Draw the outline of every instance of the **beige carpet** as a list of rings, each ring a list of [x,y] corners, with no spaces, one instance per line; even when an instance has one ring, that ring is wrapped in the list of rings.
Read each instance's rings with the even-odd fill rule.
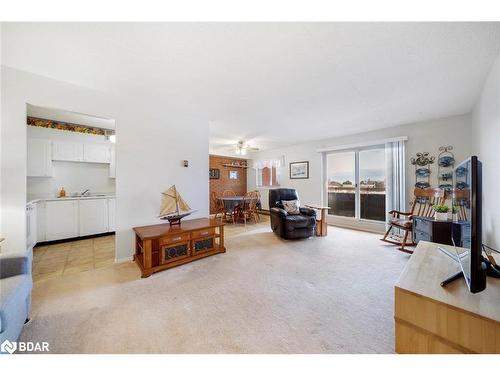
[[[51,353],[390,353],[394,351],[393,298],[393,285],[409,256],[381,242],[378,235],[331,227],[327,237],[298,241],[282,241],[270,231],[268,221],[258,225],[227,225],[227,252],[156,274],[146,279],[141,279],[136,265],[131,262],[36,282],[33,295],[32,321],[24,328],[20,341],[49,341]]]

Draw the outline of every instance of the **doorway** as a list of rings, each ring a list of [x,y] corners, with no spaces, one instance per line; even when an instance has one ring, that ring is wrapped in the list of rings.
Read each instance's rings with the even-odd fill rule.
[[[33,281],[40,281],[65,275],[69,275],[113,265],[116,257],[115,233],[116,223],[115,121],[101,117],[27,104],[27,172],[26,179],[27,247],[33,250]]]

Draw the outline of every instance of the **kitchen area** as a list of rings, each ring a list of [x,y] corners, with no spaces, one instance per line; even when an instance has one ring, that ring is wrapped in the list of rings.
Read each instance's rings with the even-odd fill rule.
[[[72,112],[35,106],[27,104],[27,192],[26,203],[27,223],[27,247],[33,249],[33,280],[39,281],[108,266],[114,263],[115,255],[115,233],[116,211],[115,186],[115,125],[114,120]]]

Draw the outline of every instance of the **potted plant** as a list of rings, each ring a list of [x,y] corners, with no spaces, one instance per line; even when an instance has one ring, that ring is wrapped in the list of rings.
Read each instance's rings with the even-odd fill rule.
[[[448,213],[450,209],[447,205],[441,204],[432,205],[435,212],[435,220],[447,220],[448,218]]]
[[[454,222],[458,221],[458,206],[454,205],[452,207],[452,219]]]

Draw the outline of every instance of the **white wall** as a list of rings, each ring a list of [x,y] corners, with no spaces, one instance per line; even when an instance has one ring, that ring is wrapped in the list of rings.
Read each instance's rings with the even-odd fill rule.
[[[0,235],[3,233],[2,228],[3,207],[2,202],[2,183],[0,183]],[[2,132],[3,126],[2,117],[0,114],[0,167],[2,163]],[[2,63],[2,30],[3,26],[2,22],[0,22],[0,66]],[[0,113],[4,112],[2,111],[2,90],[0,89]],[[0,69],[0,88],[2,87],[2,72]],[[0,182],[2,181],[2,168],[0,168]]]
[[[192,217],[202,217],[208,215],[208,121],[202,121],[165,110],[165,102],[149,102],[145,99],[123,96],[119,98],[100,92],[2,66],[2,178],[3,234],[7,237],[1,251],[20,251],[25,248],[26,158],[26,103],[115,119],[117,136],[116,151],[117,241],[117,259],[129,258],[133,254],[134,242],[132,227],[157,223],[157,216],[160,203],[160,193],[171,184],[175,184],[192,207],[199,210]],[[184,159],[189,160],[189,168],[183,168],[180,162]]]
[[[471,154],[471,120],[470,115],[462,115],[418,123],[402,125],[364,133],[300,144],[283,148],[252,153],[253,160],[285,157],[285,165],[279,169],[280,179],[280,187],[288,187],[297,189],[302,203],[317,204],[327,203],[322,201],[322,156],[316,150],[333,146],[346,145],[401,136],[409,136],[406,148],[407,170],[406,176],[407,188],[407,200],[412,199],[415,180],[414,173],[414,166],[410,164],[410,158],[418,152],[428,151],[437,157],[439,146],[452,145],[457,160],[461,161]],[[289,163],[295,161],[309,161],[310,178],[302,180],[289,180]],[[248,184],[248,190],[256,189],[255,169],[249,169]],[[260,189],[262,194],[263,207],[268,209],[268,198],[267,189]],[[437,165],[433,164],[431,168],[432,172],[431,185],[436,186]]]
[[[68,194],[75,192],[81,192],[87,189],[95,193],[115,193],[115,179],[109,177],[109,164],[97,163],[71,162],[53,161],[54,173],[54,177],[28,177],[27,182],[27,194],[28,198],[54,197],[63,186]],[[28,138],[38,138],[54,140],[70,141],[82,143],[92,143],[112,145],[110,141],[101,136],[38,127],[28,126],[27,129]]]
[[[476,104],[474,108],[472,116],[473,132],[473,151],[483,163],[483,242],[488,245],[498,249],[500,248],[500,136],[500,54],[494,64]]]

